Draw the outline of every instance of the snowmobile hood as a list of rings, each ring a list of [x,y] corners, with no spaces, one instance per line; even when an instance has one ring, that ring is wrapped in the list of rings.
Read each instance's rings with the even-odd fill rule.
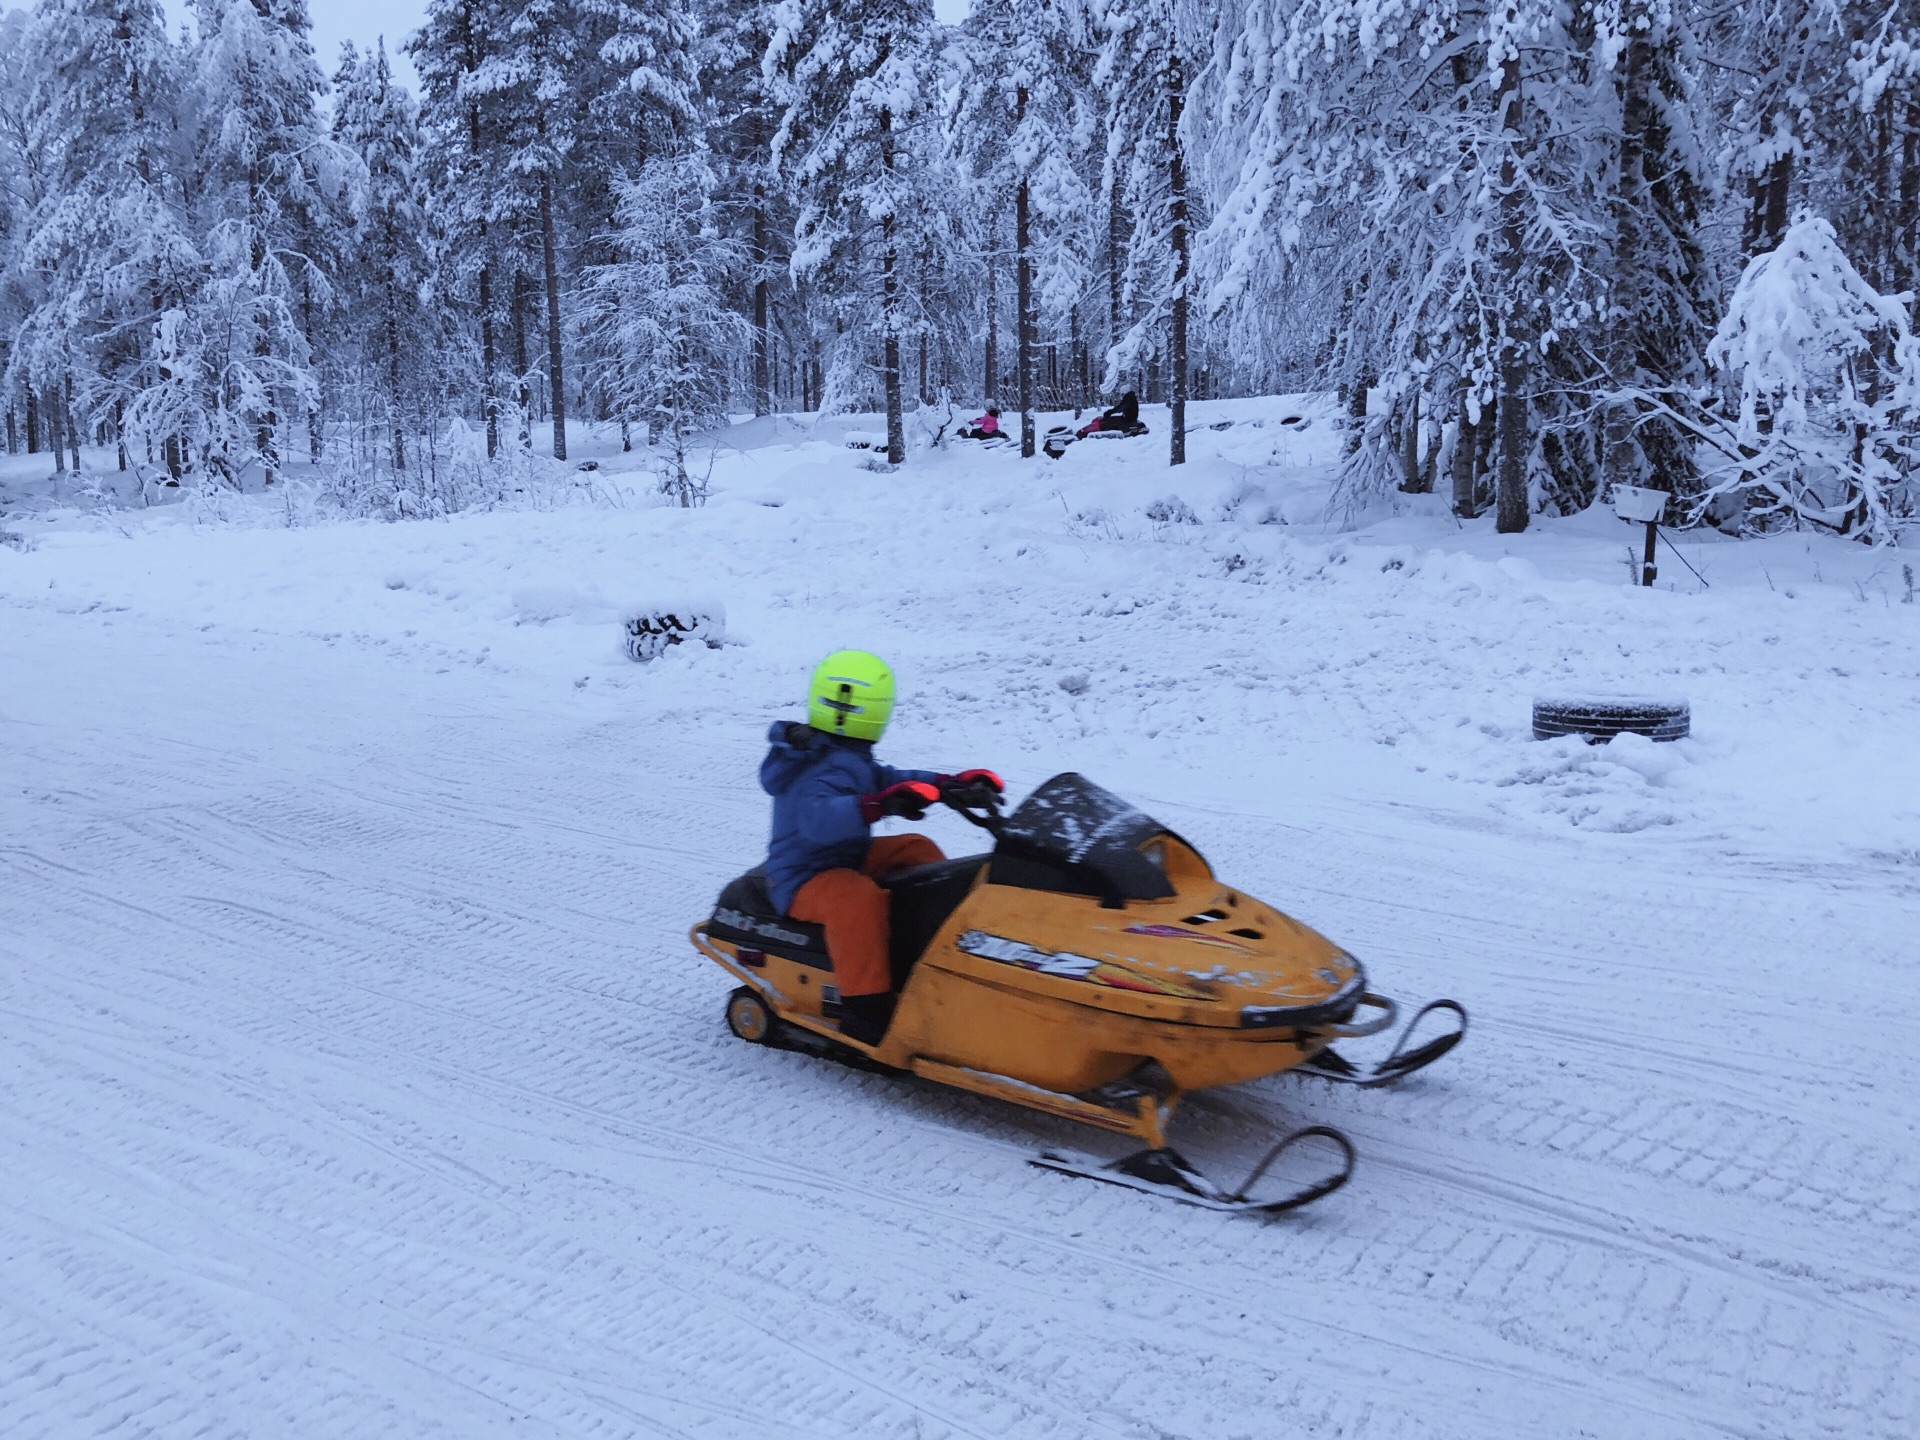
[[[1290,916],[1220,882],[1192,845],[1147,815],[1079,775],[1067,772],[1044,783],[1005,821],[981,888],[947,954],[935,960],[1003,988],[1027,990],[1090,1008],[1185,1024],[1293,1031],[1346,1020],[1366,988],[1365,971],[1350,954]]]

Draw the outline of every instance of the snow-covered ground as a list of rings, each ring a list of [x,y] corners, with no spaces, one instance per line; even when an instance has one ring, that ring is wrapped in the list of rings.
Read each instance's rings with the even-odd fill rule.
[[[1425,500],[1345,535],[1323,523],[1333,437],[1320,402],[1206,404],[1185,471],[1164,467],[1164,439],[1076,446],[1057,464],[962,448],[880,475],[834,439],[766,421],[738,427],[703,510],[645,502],[603,445],[611,504],[289,529],[284,501],[74,513],[50,504],[42,456],[0,461],[10,543],[0,548],[0,1415],[5,1436],[1183,1437],[1913,1437],[1920,1423],[1920,614],[1898,553],[1810,539],[1681,542],[1708,589],[1663,550],[1660,588],[1628,587],[1633,529],[1596,515],[1502,538]],[[812,661],[846,643],[890,656],[906,698],[882,752],[901,763],[994,765],[1019,792],[1077,768],[1179,828],[1232,880],[1336,938],[1401,998],[1455,995],[1475,1017],[1462,1049],[1398,1091],[1346,1092],[1285,1076],[1190,1103],[1175,1143],[1229,1175],[1279,1127],[1338,1124],[1361,1151],[1353,1183],[1316,1207],[1263,1225],[1028,1168],[1031,1152],[1087,1136],[1032,1112],[738,1043],[719,1021],[728,981],[683,939],[723,881],[758,858],[766,806],[752,779],[768,719],[794,715]],[[1692,702],[1695,738],[1672,745],[1531,740],[1529,700],[1560,692],[1676,695]],[[732,643],[636,665],[620,649],[624,609],[686,596],[723,602]],[[950,816],[930,828],[952,850],[970,841]]]

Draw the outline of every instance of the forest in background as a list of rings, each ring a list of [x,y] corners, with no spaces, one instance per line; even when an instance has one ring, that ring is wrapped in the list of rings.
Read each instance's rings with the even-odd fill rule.
[[[1897,543],[1920,500],[1920,349],[1910,327],[1920,235],[1920,2],[1636,0],[977,0],[964,23],[942,24],[922,0],[437,0],[406,45],[423,93],[396,85],[383,49],[315,55],[305,0],[192,0],[193,26],[170,35],[158,0],[46,0],[0,17],[0,376],[7,446],[78,471],[82,444],[106,447],[141,486],[272,486],[295,454],[325,466],[346,509],[385,514],[457,509],[536,456],[565,460],[568,416],[612,424],[659,455],[664,486],[693,504],[692,439],[735,412],[883,411],[889,461],[904,462],[917,413],[995,401],[1033,456],[1039,411],[1082,409],[1126,388],[1170,408],[1166,454],[1181,464],[1188,399],[1306,389],[1337,391],[1349,419],[1340,497],[1356,512],[1391,491],[1441,492],[1462,517],[1492,511],[1501,530],[1588,507],[1625,483],[1670,491],[1669,519],[1750,534],[1790,525]]]

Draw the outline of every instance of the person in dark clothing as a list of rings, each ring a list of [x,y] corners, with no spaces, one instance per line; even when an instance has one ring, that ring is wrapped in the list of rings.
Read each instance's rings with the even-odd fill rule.
[[[1084,438],[1092,433],[1114,431],[1125,432],[1139,425],[1139,404],[1136,393],[1130,390],[1123,394],[1119,402],[1096,417],[1076,433],[1078,438]]]

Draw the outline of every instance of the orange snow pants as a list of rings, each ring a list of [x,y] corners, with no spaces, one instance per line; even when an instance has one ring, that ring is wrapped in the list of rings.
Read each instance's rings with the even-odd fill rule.
[[[838,988],[843,997],[883,994],[892,989],[889,961],[890,915],[888,894],[874,880],[900,870],[946,858],[936,843],[921,835],[901,835],[874,839],[861,870],[842,868],[823,871],[802,884],[787,911],[791,918],[824,926]]]

